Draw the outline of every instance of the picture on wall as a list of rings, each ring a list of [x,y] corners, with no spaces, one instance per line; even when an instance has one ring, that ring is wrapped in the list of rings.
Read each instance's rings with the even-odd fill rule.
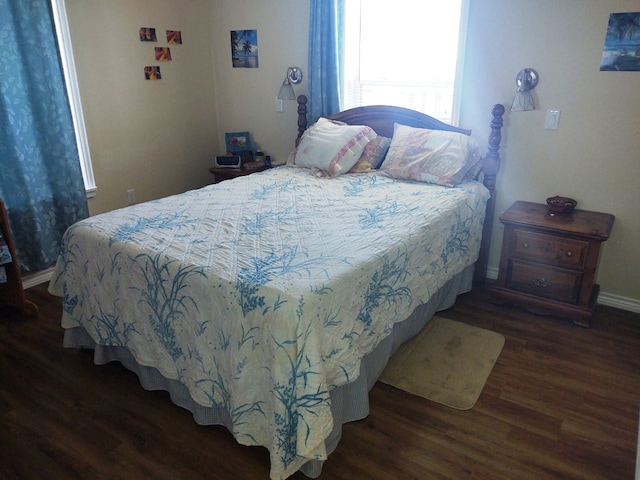
[[[172,44],[182,44],[182,40],[181,31],[175,30],[166,30],[167,43]]]
[[[139,30],[139,35],[140,41],[145,42],[157,42],[156,32],[156,28],[142,27]]]
[[[640,12],[633,13],[614,13],[610,14],[604,45],[600,69],[602,71],[640,71]]]
[[[158,66],[146,66],[144,69],[144,73],[146,81],[147,80],[158,80],[162,78],[161,76],[160,67]]]
[[[235,30],[230,32],[231,44],[232,64],[234,68],[258,68],[258,53],[257,30]]]
[[[170,61],[172,60],[171,55],[170,48],[166,47],[155,47],[155,57],[157,61]]]

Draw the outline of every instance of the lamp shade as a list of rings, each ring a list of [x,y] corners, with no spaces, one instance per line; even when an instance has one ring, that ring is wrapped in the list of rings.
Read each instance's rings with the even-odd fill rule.
[[[533,96],[531,92],[527,90],[525,91],[518,91],[515,93],[511,108],[511,111],[524,111],[535,110],[535,106]]]
[[[283,83],[278,94],[277,98],[281,100],[295,100],[295,94],[294,90],[292,86],[287,79]]]

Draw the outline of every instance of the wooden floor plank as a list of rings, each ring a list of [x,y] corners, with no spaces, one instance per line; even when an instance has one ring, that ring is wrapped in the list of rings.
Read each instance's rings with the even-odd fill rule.
[[[378,383],[371,392],[371,414],[364,420],[345,425],[341,442],[325,464],[321,479],[379,478],[456,480],[463,479],[583,479],[587,480],[634,479],[640,391],[640,315],[599,305],[591,329],[577,327],[564,319],[537,316],[522,310],[490,304],[486,286],[460,297],[455,306],[440,315],[505,334],[505,346],[474,409],[460,412]],[[269,459],[266,449],[239,445],[224,428],[197,426],[190,413],[172,404],[166,392],[148,392],[141,387],[136,376],[117,363],[95,366],[91,352],[63,349],[60,300],[47,293],[45,284],[27,290],[27,297],[39,306],[40,318],[28,318],[9,310],[0,310],[0,479],[268,479]],[[298,472],[293,480],[307,478]]]

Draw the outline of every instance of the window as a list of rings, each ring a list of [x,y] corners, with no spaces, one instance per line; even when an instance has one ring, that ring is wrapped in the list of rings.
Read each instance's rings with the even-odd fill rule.
[[[52,9],[60,54],[71,110],[80,160],[85,189],[89,198],[95,196],[97,188],[94,178],[84,120],[71,43],[64,0],[51,0]]]
[[[386,104],[402,106],[423,112],[448,123],[457,123],[457,92],[463,61],[463,53],[467,0],[345,0],[345,62],[342,107],[346,109],[361,105]]]

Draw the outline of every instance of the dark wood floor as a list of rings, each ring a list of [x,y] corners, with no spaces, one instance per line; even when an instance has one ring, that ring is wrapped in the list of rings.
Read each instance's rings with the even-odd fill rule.
[[[519,310],[490,305],[483,288],[460,297],[456,305],[441,315],[503,333],[507,342],[476,406],[471,411],[456,411],[377,383],[371,393],[371,415],[365,420],[345,425],[341,443],[325,465],[321,479],[554,479],[634,479],[640,396],[640,315],[599,306],[593,329],[584,329],[557,318],[535,316]],[[7,311],[0,311],[0,479],[268,479],[268,456],[265,449],[239,446],[224,428],[197,426],[188,412],[172,404],[164,392],[145,392],[135,376],[116,363],[95,367],[90,353],[62,349],[59,300],[46,294],[46,284],[30,289],[26,295],[40,307],[40,318],[25,318]],[[292,479],[307,478],[298,473]]]

